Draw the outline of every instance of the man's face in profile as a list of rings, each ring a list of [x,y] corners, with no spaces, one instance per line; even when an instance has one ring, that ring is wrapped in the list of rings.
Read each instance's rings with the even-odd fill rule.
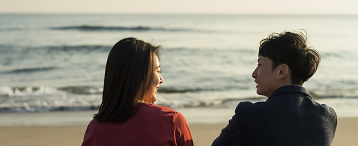
[[[258,63],[257,67],[252,74],[252,76],[255,80],[257,91],[256,89],[257,94],[269,97],[272,93],[274,91],[277,89],[277,79],[276,81],[277,76],[275,75],[277,71],[276,72],[277,67],[275,70],[272,70],[272,67],[273,61],[267,57],[259,56]]]

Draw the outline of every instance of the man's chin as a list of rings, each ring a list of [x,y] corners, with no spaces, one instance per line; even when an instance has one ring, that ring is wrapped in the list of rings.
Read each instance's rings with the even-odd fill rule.
[[[263,96],[267,96],[265,95],[259,91],[257,90],[256,92],[257,94]]]
[[[261,95],[259,91],[257,89],[256,92],[258,95]]]

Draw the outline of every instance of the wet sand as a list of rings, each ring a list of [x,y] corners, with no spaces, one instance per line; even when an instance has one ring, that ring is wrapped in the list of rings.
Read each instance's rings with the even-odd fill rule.
[[[81,145],[86,125],[69,126],[68,125],[64,126],[0,126],[0,146],[21,146],[25,145],[30,146],[46,146],[50,145],[55,146],[72,146]],[[358,118],[338,118],[338,125],[335,137],[332,146],[358,146]],[[195,146],[206,146],[210,145],[213,140],[219,135],[220,131],[227,123],[211,124],[204,124],[195,123],[189,124],[193,137]]]

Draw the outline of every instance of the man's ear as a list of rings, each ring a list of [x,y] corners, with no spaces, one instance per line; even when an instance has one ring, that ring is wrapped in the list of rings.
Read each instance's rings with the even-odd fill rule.
[[[282,64],[278,66],[279,71],[279,75],[277,76],[279,80],[284,79],[289,77],[289,70],[290,72],[288,65],[286,64]]]

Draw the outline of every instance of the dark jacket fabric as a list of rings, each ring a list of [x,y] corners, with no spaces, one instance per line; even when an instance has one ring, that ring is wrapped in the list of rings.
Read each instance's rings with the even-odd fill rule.
[[[275,90],[269,98],[264,102],[250,103],[252,102],[243,102],[239,103],[232,118],[227,126],[223,128],[221,134],[216,138],[212,144],[212,146],[330,146],[333,140],[337,124],[337,117],[335,111],[329,106],[315,102],[303,87],[291,85],[281,87]]]

